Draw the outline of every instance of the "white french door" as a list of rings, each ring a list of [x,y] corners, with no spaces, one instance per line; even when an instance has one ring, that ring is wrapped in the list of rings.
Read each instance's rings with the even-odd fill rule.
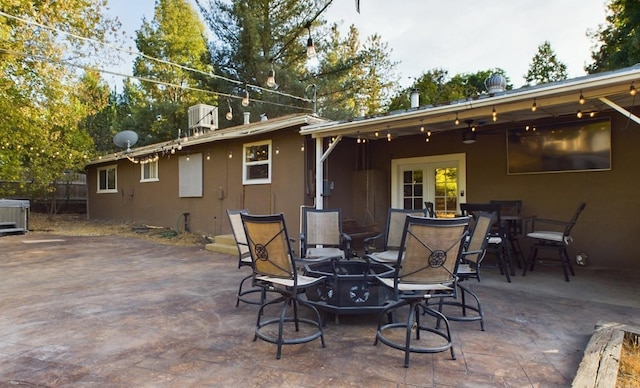
[[[392,186],[391,201],[392,207],[407,209],[423,209],[425,202],[433,202],[436,214],[440,217],[451,217],[459,213],[459,205],[461,198],[466,195],[466,178],[465,154],[450,154],[443,155],[398,159],[392,160],[391,179]]]

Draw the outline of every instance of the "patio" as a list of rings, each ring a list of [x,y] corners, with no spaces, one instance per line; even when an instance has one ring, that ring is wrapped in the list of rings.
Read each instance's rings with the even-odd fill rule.
[[[0,386],[108,386],[112,387],[205,386],[271,386],[472,387],[566,387],[571,383],[597,321],[603,320],[638,326],[640,321],[640,274],[581,266],[576,268],[576,276],[565,282],[559,269],[539,266],[525,277],[517,275],[509,285],[495,269],[484,269],[482,283],[468,283],[482,300],[486,316],[486,332],[481,332],[477,323],[451,322],[457,360],[451,360],[448,353],[411,355],[411,367],[403,368],[403,353],[383,345],[373,346],[376,316],[341,316],[339,323],[329,318],[325,331],[326,349],[318,341],[284,348],[281,361],[275,359],[275,345],[253,340],[256,306],[243,304],[235,308],[236,286],[249,269],[237,269],[237,257],[212,252],[196,247],[170,246],[123,236],[77,237],[32,233],[0,238]]]

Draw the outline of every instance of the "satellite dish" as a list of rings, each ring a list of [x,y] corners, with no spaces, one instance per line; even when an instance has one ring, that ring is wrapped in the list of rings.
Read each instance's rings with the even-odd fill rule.
[[[130,147],[134,145],[138,140],[138,136],[136,132],[130,130],[126,130],[118,133],[113,137],[113,141],[115,145],[122,148],[126,147],[126,151],[128,152],[132,151]]]

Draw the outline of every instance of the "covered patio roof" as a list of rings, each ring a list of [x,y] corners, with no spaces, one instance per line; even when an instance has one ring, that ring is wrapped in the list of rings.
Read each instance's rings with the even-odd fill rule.
[[[478,132],[510,128],[523,125],[535,125],[537,121],[555,117],[575,117],[579,109],[586,118],[592,113],[597,116],[599,112],[613,109],[639,123],[640,119],[623,108],[638,104],[630,91],[636,81],[640,80],[640,64],[633,67],[535,86],[520,88],[437,105],[420,106],[416,108],[365,117],[358,117],[348,121],[336,121],[307,125],[302,128],[301,134],[319,138],[331,136],[361,137],[374,140],[377,132],[381,137],[389,133],[394,137],[419,134],[422,126],[433,134],[445,131],[466,129],[466,120],[472,120]],[[497,119],[494,123],[492,115],[495,109]],[[585,100],[583,105],[579,102],[581,94]],[[531,110],[535,101],[536,110]]]

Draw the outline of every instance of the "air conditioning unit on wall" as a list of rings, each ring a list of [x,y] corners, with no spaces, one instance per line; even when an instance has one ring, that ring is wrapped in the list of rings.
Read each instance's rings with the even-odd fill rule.
[[[197,132],[202,133],[208,131],[214,130],[218,128],[218,108],[214,106],[203,104],[199,104],[190,107],[188,111],[188,123],[191,133]]]

